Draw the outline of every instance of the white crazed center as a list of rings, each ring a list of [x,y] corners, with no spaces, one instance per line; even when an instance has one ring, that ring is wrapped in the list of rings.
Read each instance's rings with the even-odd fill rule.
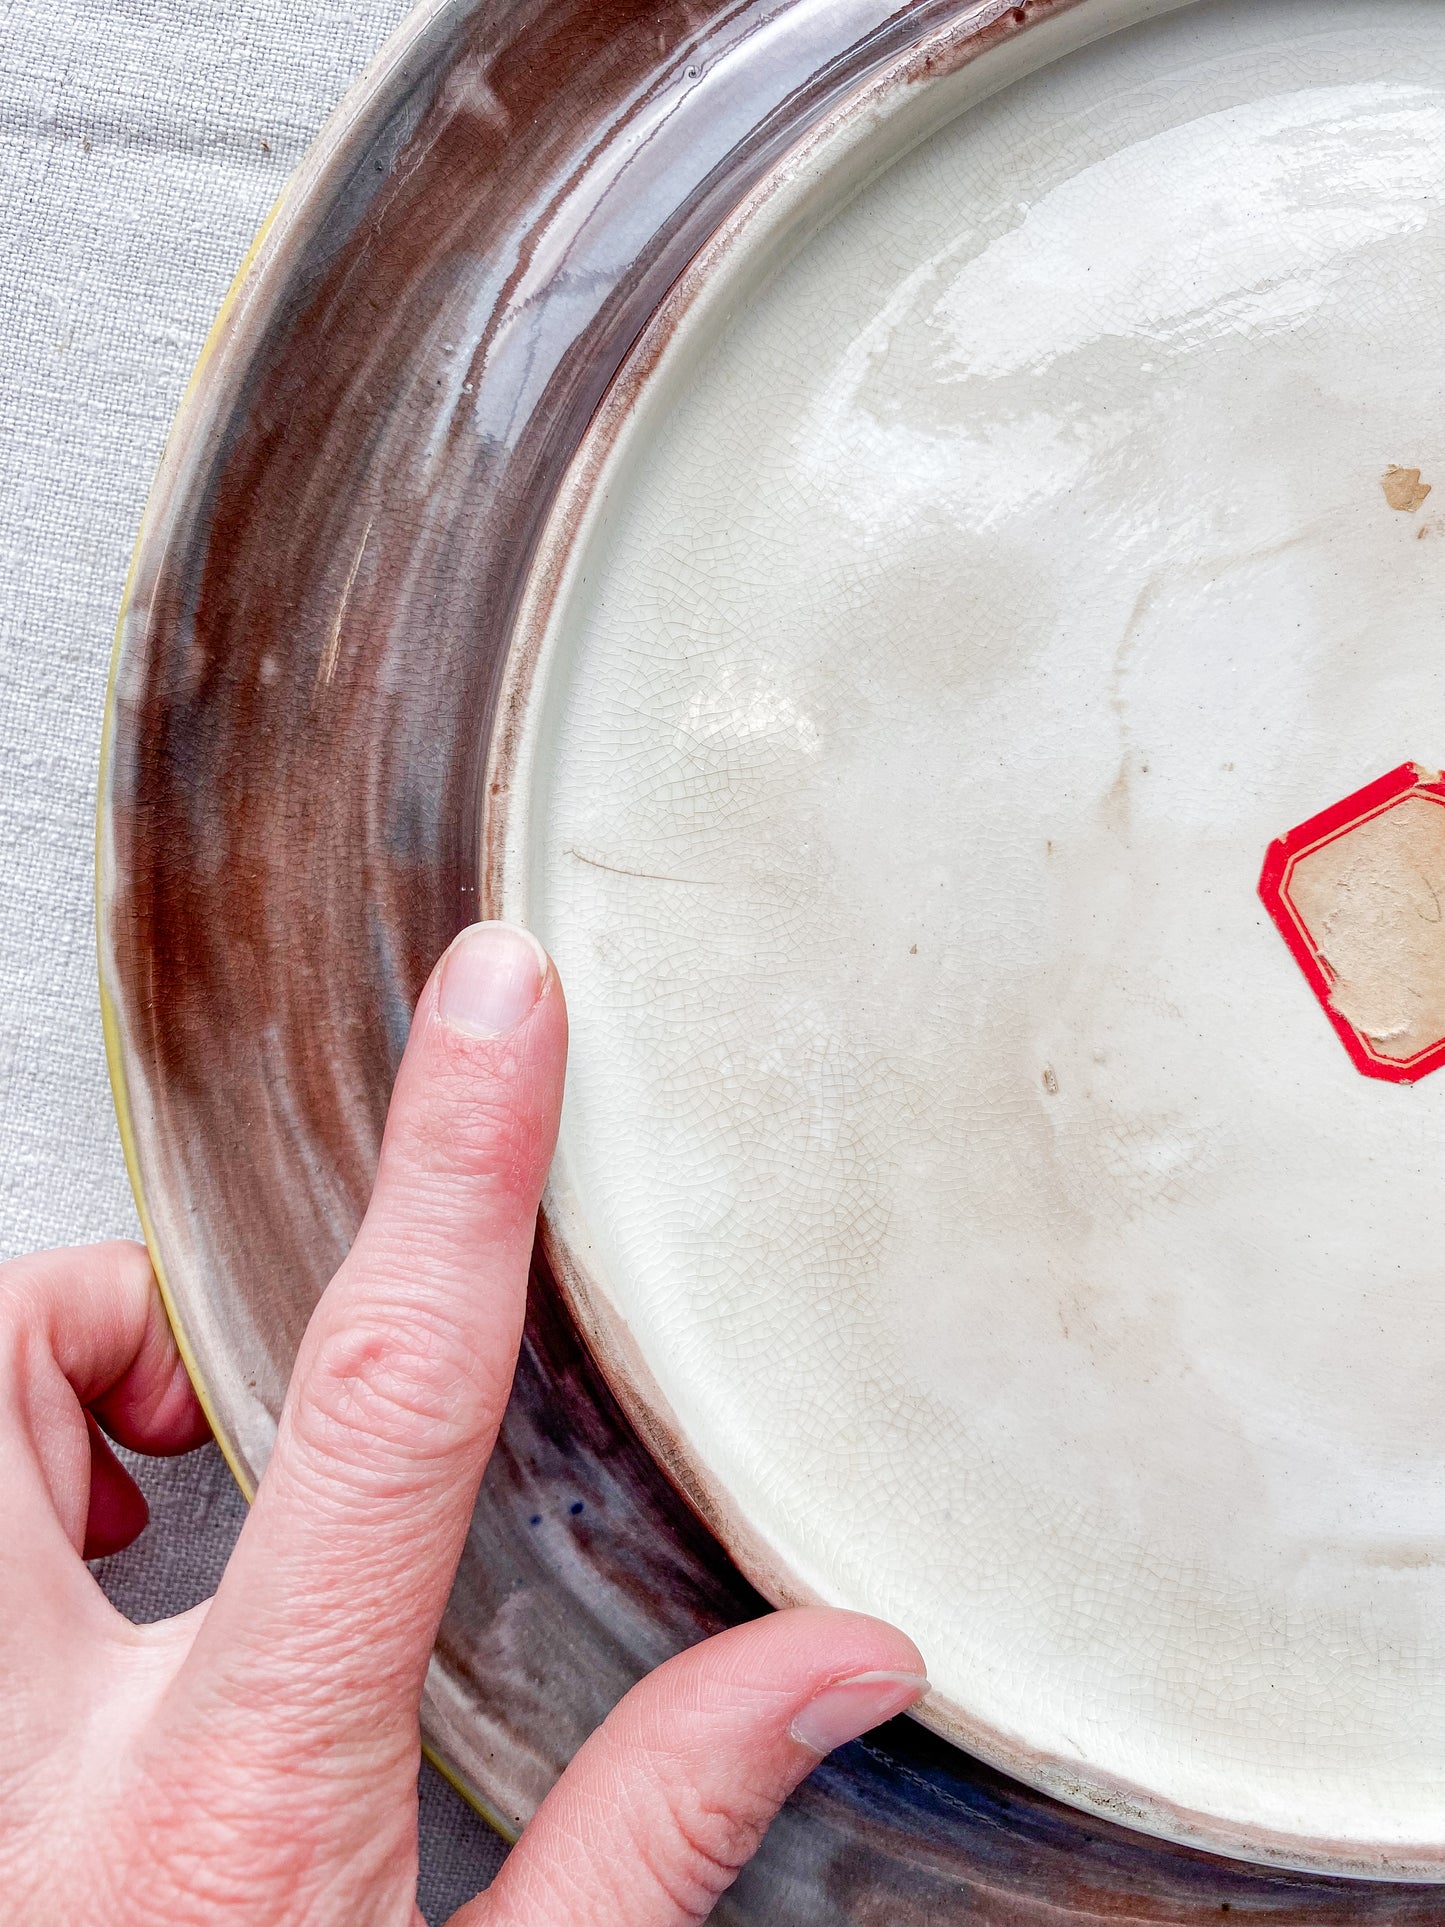
[[[1422,0],[1198,6],[1103,42],[975,109],[877,178],[710,340],[675,343],[669,399],[639,411],[632,452],[557,621],[553,665],[527,724],[538,746],[529,812],[528,911],[564,975],[575,1037],[556,1193],[560,1226],[632,1335],[696,1465],[806,1590],[898,1621],[927,1654],[941,1714],[1070,1795],[1069,1761],[1230,1827],[1347,1843],[1445,1842],[1445,1074],[1404,1089],[1356,1074],[1255,895],[1264,848],[1284,829],[1408,758],[1445,761],[1445,486],[1412,515],[1390,508],[1380,477],[1393,464],[1445,483],[1445,9]]]

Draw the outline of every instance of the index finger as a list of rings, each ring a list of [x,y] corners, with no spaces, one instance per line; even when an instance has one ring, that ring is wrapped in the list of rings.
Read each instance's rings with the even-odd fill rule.
[[[354,1247],[317,1307],[298,1356],[272,1457],[232,1559],[188,1662],[190,1698],[204,1704],[206,1721],[252,1726],[255,1744],[270,1745],[280,1708],[305,1709],[308,1741],[320,1745],[415,1735],[416,1707],[433,1642],[507,1395],[520,1336],[538,1201],[556,1137],[566,1049],[566,1011],[555,972],[535,939],[504,924],[466,930],[439,964],[420,1000],[394,1093],[372,1200]]]

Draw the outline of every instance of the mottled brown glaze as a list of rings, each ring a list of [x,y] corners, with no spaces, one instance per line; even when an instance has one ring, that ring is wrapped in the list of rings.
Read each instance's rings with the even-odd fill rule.
[[[891,63],[954,63],[1063,6],[779,0],[453,0],[418,13],[340,114],[289,194],[225,314],[169,445],[142,536],[118,654],[102,805],[102,953],[124,1125],[148,1228],[186,1343],[239,1474],[258,1478],[300,1331],[359,1221],[413,1000],[436,954],[478,910],[483,772],[499,675],[538,533],[583,430],[630,346],[699,245],[790,145]],[[637,1676],[681,1646],[763,1608],[623,1418],[540,1264],[516,1389],[444,1624],[427,1702],[428,1736],[454,1773],[502,1824],[518,1827],[585,1735]],[[1145,1839],[1054,1805],[904,1722],[830,1761],[798,1794],[717,1919],[885,1925],[1215,1921],[1227,1911],[1277,1923],[1426,1923],[1442,1917],[1437,1893],[1255,1871]]]

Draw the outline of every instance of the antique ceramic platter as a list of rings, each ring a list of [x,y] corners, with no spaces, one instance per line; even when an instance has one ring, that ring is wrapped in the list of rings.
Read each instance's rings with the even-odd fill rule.
[[[242,273],[166,450],[121,624],[101,803],[102,961],[118,1099],[143,1213],[183,1340],[239,1476],[259,1476],[300,1329],[357,1223],[413,995],[453,930],[483,910],[526,916],[559,957],[574,1014],[575,1055],[522,1369],[433,1665],[425,1719],[438,1757],[499,1824],[515,1830],[592,1725],[641,1670],[763,1601],[810,1596],[881,1610],[921,1638],[937,1688],[925,1715],[847,1750],[806,1784],[717,1918],[812,1922],[1431,1921],[1445,1848],[1440,1587],[1441,1331],[1432,1262],[1445,1000],[1436,972],[1444,706],[1433,629],[1445,540],[1431,497],[1441,293],[1445,14],[1434,0],[1000,4],[512,4],[424,8],[340,112]]]

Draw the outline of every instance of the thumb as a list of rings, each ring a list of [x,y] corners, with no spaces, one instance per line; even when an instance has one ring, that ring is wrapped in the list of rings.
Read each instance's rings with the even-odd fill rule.
[[[797,1609],[734,1628],[673,1659],[631,1691],[582,1749],[540,1809],[489,1891],[454,1916],[448,1927],[685,1927],[704,1921],[758,1846],[780,1805],[827,1752],[914,1705],[927,1686],[919,1652],[903,1634],[873,1619],[829,1609]]]

